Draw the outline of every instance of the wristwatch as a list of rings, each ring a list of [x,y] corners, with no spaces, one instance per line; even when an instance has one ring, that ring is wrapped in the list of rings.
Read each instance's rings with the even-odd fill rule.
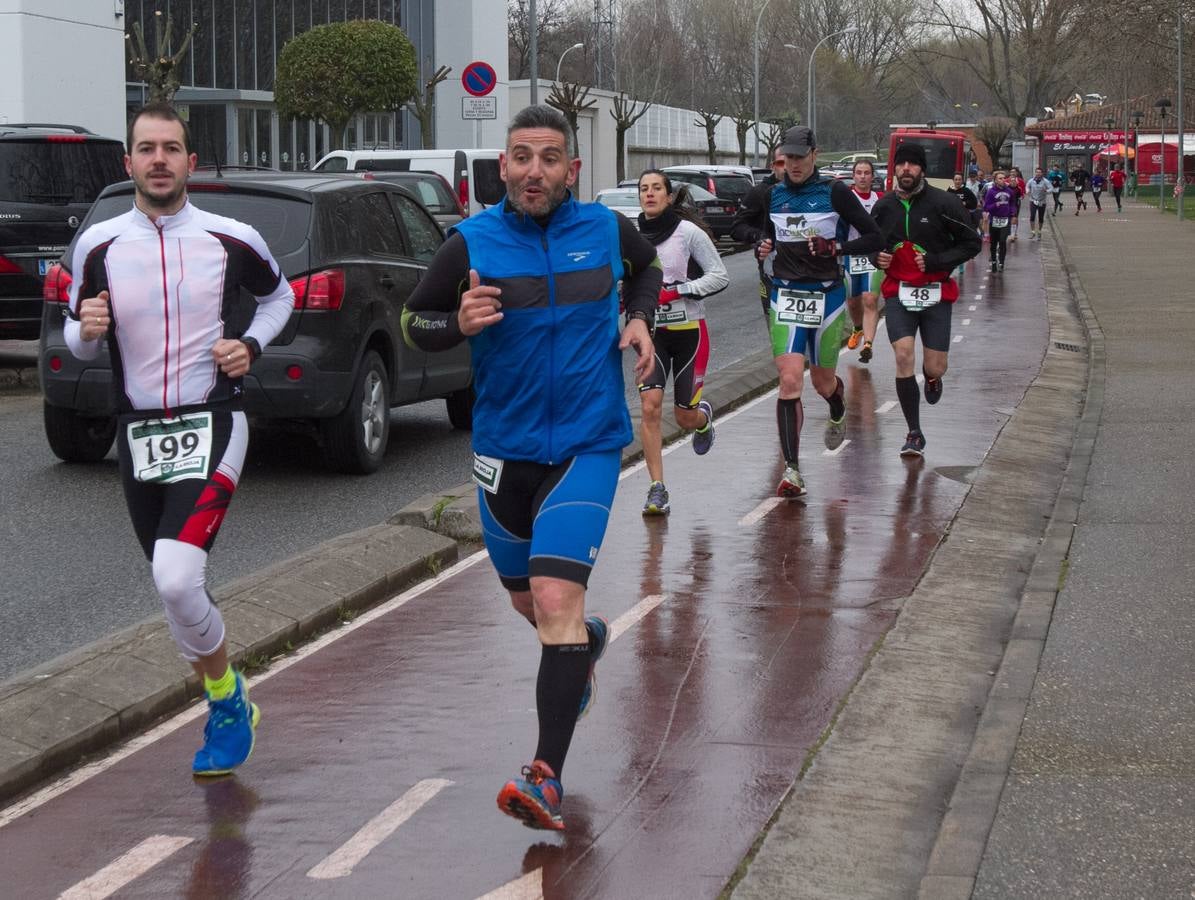
[[[251,363],[257,360],[262,354],[262,349],[259,342],[255,338],[246,336],[240,339],[243,344],[248,348],[250,356]]]

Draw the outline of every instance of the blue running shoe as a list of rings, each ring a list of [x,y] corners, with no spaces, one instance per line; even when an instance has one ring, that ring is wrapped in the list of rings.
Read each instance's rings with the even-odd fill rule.
[[[578,721],[588,713],[596,697],[596,680],[595,669],[596,663],[604,653],[608,643],[609,625],[605,618],[598,616],[591,616],[584,619],[588,633],[594,636],[596,643],[595,649],[591,651],[591,657],[588,678],[582,697],[577,717]]]
[[[543,830],[565,830],[560,811],[563,797],[563,788],[550,767],[542,761],[536,760],[530,765],[522,768],[522,777],[512,779],[503,786],[497,798],[498,808],[506,814],[520,820],[526,827]]]
[[[711,448],[715,438],[714,418],[711,404],[703,400],[698,403],[697,408],[706,414],[707,420],[707,427],[705,431],[693,431],[693,449],[697,455],[705,455]]]
[[[220,701],[209,700],[209,716],[204,731],[204,746],[196,753],[193,764],[193,774],[199,776],[214,776],[227,774],[247,760],[252,752],[255,740],[255,730],[260,720],[260,709],[248,701],[247,686],[241,673],[236,672],[236,688],[230,696]]]

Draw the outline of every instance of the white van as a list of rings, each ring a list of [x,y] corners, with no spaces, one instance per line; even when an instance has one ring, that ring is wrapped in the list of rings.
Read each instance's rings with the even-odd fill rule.
[[[498,149],[428,150],[388,150],[339,150],[328,153],[316,163],[312,170],[328,173],[374,171],[424,171],[439,174],[449,183],[460,202],[466,216],[501,202],[505,194],[505,186],[499,175]]]

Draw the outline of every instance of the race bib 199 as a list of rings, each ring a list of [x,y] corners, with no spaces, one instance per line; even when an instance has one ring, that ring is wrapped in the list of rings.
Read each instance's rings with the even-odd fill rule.
[[[810,292],[782,288],[778,290],[776,305],[776,324],[791,325],[803,328],[820,328],[825,314],[825,294],[820,292]]]
[[[848,257],[848,273],[852,275],[858,275],[867,274],[876,271],[876,267],[871,263],[870,259],[864,256],[852,256]]]
[[[941,282],[934,282],[924,285],[914,285],[904,282],[900,282],[898,298],[903,306],[910,311],[919,311],[937,304],[941,301]]]
[[[213,432],[211,412],[206,412],[162,419],[151,419],[129,423],[126,430],[131,453],[134,479],[141,482],[168,484],[184,480],[207,477],[211,455]]]
[[[685,300],[679,300],[657,306],[655,322],[657,326],[683,324],[688,321]]]
[[[492,494],[496,494],[498,490],[503,466],[503,460],[486,456],[474,454],[473,473],[474,481],[484,490]]]

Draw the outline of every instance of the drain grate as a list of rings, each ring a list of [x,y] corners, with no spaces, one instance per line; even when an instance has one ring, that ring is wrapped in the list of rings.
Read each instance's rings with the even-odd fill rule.
[[[1071,352],[1082,352],[1084,348],[1079,345],[1054,341],[1054,346],[1058,349]]]

